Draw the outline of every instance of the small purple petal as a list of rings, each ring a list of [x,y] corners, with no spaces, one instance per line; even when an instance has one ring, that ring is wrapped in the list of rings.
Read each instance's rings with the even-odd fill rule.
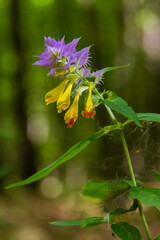
[[[81,69],[82,74],[84,78],[86,77],[90,77],[91,75],[91,73],[89,69],[84,67]]]
[[[97,83],[100,82],[101,82],[103,75],[104,72],[106,68],[100,70],[96,70],[98,71],[92,73],[92,76],[97,78]]]
[[[52,68],[51,71],[46,75],[50,75],[54,76],[55,74],[55,72],[56,68]]]
[[[45,38],[45,46],[49,46],[54,47],[57,42],[54,38],[48,37],[47,39],[45,36],[44,40]]]
[[[61,55],[65,55],[68,56],[72,54],[75,50],[77,44],[80,39],[81,38],[75,38],[77,39],[73,39],[73,41],[67,44],[64,48],[61,54]]]
[[[85,47],[87,48],[84,48],[81,50],[75,53],[75,57],[76,57],[78,62],[78,66],[80,67],[87,64],[88,62],[89,57],[89,53],[90,47]]]
[[[65,46],[64,41],[64,37],[59,41],[57,41],[56,48],[59,49],[60,53],[62,51],[64,46]]]
[[[44,58],[48,57],[48,53],[46,52],[44,52],[40,55],[36,55],[33,57]]]
[[[33,65],[39,65],[43,67],[52,67],[53,63],[52,63],[47,59],[43,59],[38,61],[37,60],[34,64],[33,62]]]

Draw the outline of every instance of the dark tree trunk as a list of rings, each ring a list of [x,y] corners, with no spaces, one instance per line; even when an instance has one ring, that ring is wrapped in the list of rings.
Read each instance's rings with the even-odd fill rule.
[[[17,155],[18,157],[18,161],[20,164],[21,173],[23,178],[25,178],[31,175],[36,171],[35,166],[35,151],[30,141],[27,136],[27,119],[26,106],[25,104],[27,95],[25,87],[23,83],[23,77],[26,71],[26,61],[24,52],[23,37],[21,25],[21,21],[24,21],[21,19],[20,12],[20,1],[16,0],[12,0],[11,2],[10,9],[10,17],[13,43],[13,47],[17,56],[18,66],[17,70],[14,75],[13,78],[15,82],[16,90],[16,94],[15,101],[13,105],[15,114],[15,118],[17,122],[17,124],[20,130],[22,138],[21,142],[19,144],[19,148],[16,150],[19,151]]]

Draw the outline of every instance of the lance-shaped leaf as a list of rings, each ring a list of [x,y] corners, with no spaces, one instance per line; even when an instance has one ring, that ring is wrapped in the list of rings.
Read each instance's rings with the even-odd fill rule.
[[[113,67],[109,67],[105,68],[103,74],[107,73],[106,72],[118,69],[128,67],[131,65],[129,63],[128,65],[124,65]]]
[[[50,222],[51,225],[64,226],[81,226],[83,228],[94,226],[106,223],[106,220],[104,220],[104,217],[88,217],[90,218],[86,218],[81,220],[76,220],[58,221]]]
[[[154,113],[136,113],[137,116],[140,122],[141,119],[141,121],[145,121],[158,122],[159,124],[160,120],[160,114]],[[124,126],[132,122],[134,120],[129,120],[131,119],[127,120],[127,121],[123,123],[123,127]]]
[[[114,93],[110,91],[111,92],[107,91],[109,92],[105,92],[108,94],[108,98],[106,99],[100,99],[100,102],[102,102],[110,108],[115,111],[121,114],[129,119],[134,121],[138,126],[142,126],[141,125],[138,118],[136,114],[130,106],[128,106],[128,103]]]
[[[137,116],[139,120],[149,121],[156,122],[160,122],[160,114],[154,113],[137,113]]]
[[[5,188],[8,189],[10,188],[24,185],[29,184],[45,177],[54,169],[58,166],[66,162],[71,159],[75,156],[85,148],[93,141],[97,139],[111,131],[118,129],[117,125],[110,125],[112,126],[107,126],[103,128],[97,132],[93,135],[89,137],[82,140],[69,149],[69,150],[54,162],[48,166],[35,173],[35,174],[24,180],[10,185]]]
[[[129,190],[129,194],[132,199],[136,199],[139,200],[147,206],[154,206],[158,209],[160,210],[160,189],[152,188],[149,187],[145,188],[135,187],[131,187]]]
[[[158,181],[160,181],[160,173],[154,169],[153,172]]]
[[[139,230],[135,227],[125,222],[120,222],[116,224],[112,224],[111,227],[114,233],[120,238],[122,239],[120,240],[142,240],[141,234],[140,234]]]

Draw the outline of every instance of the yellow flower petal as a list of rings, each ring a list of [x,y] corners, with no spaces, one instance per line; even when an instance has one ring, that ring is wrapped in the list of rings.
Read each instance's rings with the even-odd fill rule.
[[[72,89],[73,84],[75,80],[76,78],[77,80],[77,76],[73,75],[71,75],[70,78],[71,80],[68,85],[66,89],[62,95],[61,95],[57,101],[58,114],[59,113],[63,112],[62,111],[62,110],[66,110],[70,105],[70,97]]]
[[[91,97],[92,93],[92,85],[93,85],[91,81],[89,84],[89,93],[85,109],[86,110],[81,112],[82,116],[86,118],[90,118],[96,114],[96,113],[92,100],[92,95]]]
[[[72,104],[71,106],[64,116],[65,123],[67,123],[69,128],[71,128],[74,123],[77,119],[78,115],[78,108],[79,96],[80,92],[77,92],[74,99]]]
[[[50,91],[45,95],[45,99],[46,105],[47,105],[53,102],[56,102],[58,99],[62,94],[65,88],[68,81],[66,78],[60,85]]]

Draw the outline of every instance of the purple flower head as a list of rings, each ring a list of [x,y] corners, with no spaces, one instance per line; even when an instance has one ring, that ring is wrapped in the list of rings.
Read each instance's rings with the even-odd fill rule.
[[[97,82],[96,80],[97,84],[103,82],[102,80],[103,76],[103,74],[106,68],[103,69],[99,70],[97,70],[97,71],[92,73],[91,75],[96,78],[97,78]]]
[[[47,67],[52,69],[51,70],[49,73],[49,75],[51,75],[55,76],[55,72],[58,68],[58,71],[57,72],[61,73],[63,72],[70,67],[71,64],[75,64],[76,60],[75,49],[77,44],[80,39],[81,38],[73,39],[73,41],[67,44],[64,43],[64,37],[59,41],[57,41],[54,39],[50,37],[46,38],[45,36],[45,50],[40,56],[36,56],[42,59],[40,60],[35,62],[34,65],[39,65],[43,67]]]

